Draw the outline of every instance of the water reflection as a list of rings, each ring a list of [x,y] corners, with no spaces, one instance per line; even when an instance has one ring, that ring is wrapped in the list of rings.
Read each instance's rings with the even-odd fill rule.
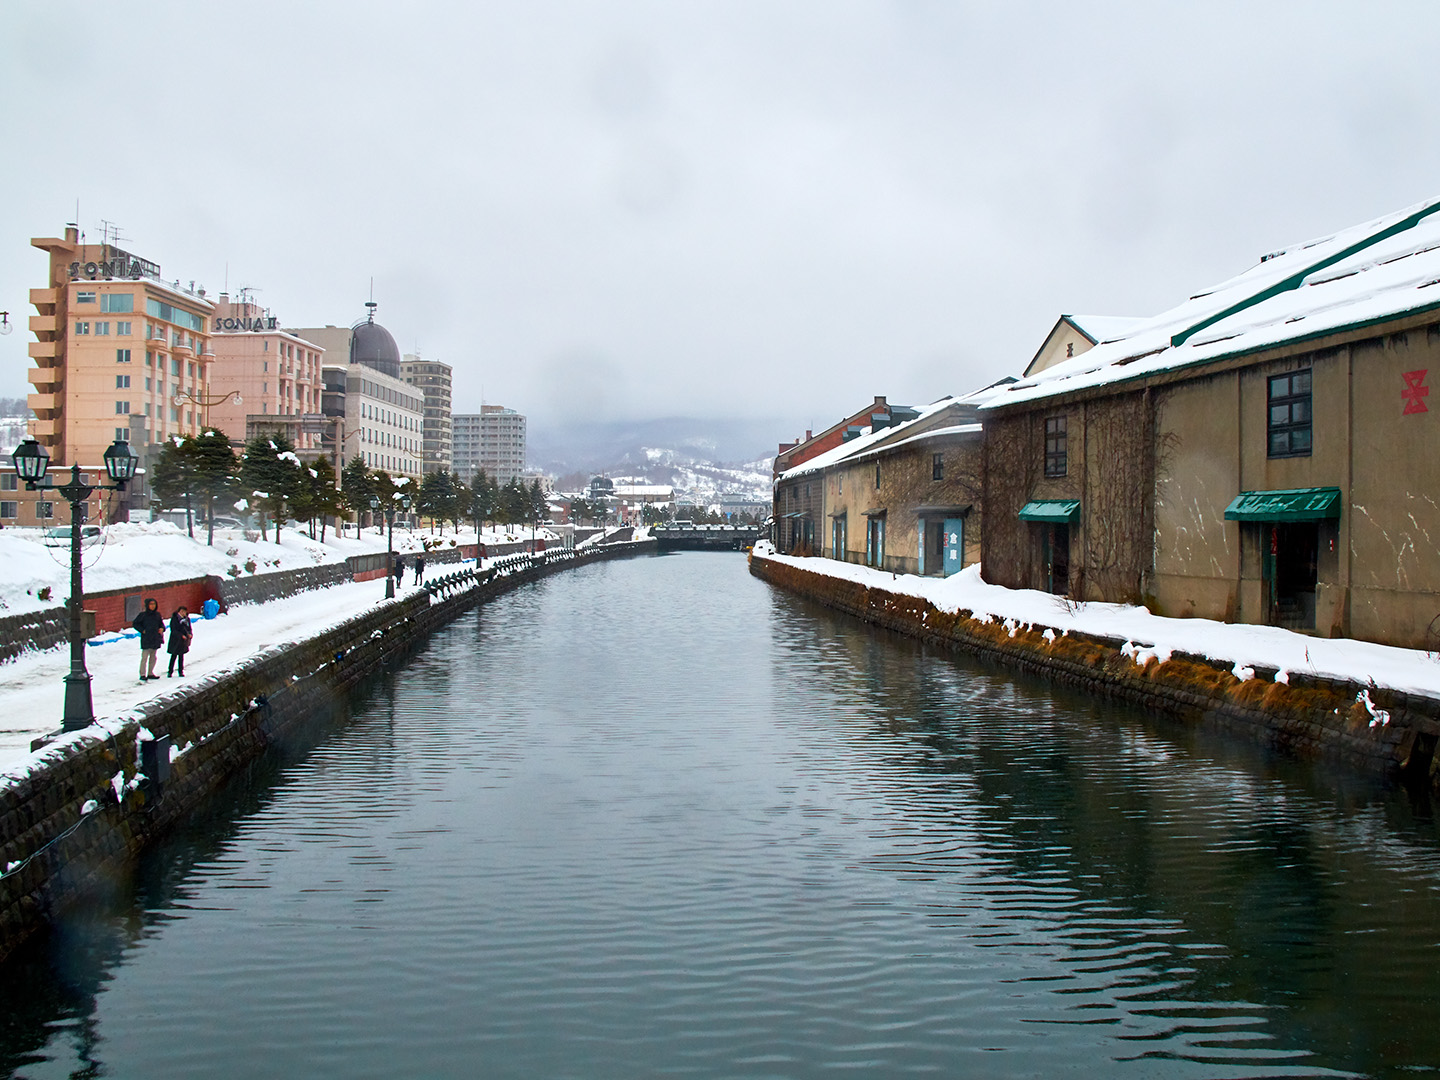
[[[16,1075],[320,1075],[632,1076],[657,1074],[811,1076],[830,1072],[1225,1077],[1407,1074],[1440,1063],[1426,1005],[1440,987],[1433,963],[1440,869],[1433,818],[1426,800],[1272,759],[1252,748],[951,657],[774,592],[748,577],[737,556],[694,554],[589,567],[505,598],[442,633],[407,668],[356,693],[348,720],[236,785],[227,802],[148,861],[134,893],[28,958],[5,983],[4,1072]]]

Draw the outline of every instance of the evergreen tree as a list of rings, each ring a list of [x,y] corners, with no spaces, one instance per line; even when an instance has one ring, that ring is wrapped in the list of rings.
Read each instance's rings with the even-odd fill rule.
[[[342,471],[341,482],[344,505],[357,514],[357,524],[364,520],[364,516],[372,511],[369,501],[374,491],[373,475],[361,455],[357,453],[347,462]]]
[[[312,501],[314,510],[320,521],[320,534],[319,539],[323,543],[325,539],[325,530],[330,518],[342,514],[346,506],[346,501],[337,486],[335,473],[328,457],[322,455],[315,462],[312,468]]]
[[[454,478],[448,470],[440,469],[425,475],[421,483],[416,510],[420,514],[440,522],[440,530],[443,535],[445,521],[454,519],[457,515],[458,498]]]
[[[184,508],[186,512],[187,530],[192,540],[194,536],[192,498],[194,491],[194,472],[190,465],[189,437],[176,435],[165,439],[149,474],[150,485],[156,499],[166,508]]]
[[[192,488],[205,498],[208,532],[207,543],[213,547],[214,531],[214,502],[230,491],[234,482],[237,465],[236,457],[228,437],[221,432],[212,429],[186,441],[184,456],[185,463],[192,476]]]
[[[247,441],[240,466],[240,481],[242,489],[254,500],[261,514],[262,536],[264,536],[264,516],[267,512],[275,522],[275,543],[280,543],[281,526],[286,509],[301,500],[305,470],[288,439],[281,434],[267,435],[261,434]]]
[[[548,503],[538,477],[532,483],[528,492],[530,504],[531,520],[537,522],[543,521],[548,515]]]
[[[495,514],[496,500],[495,485],[483,470],[477,470],[470,485],[471,501],[470,512],[474,520],[477,534],[481,531],[484,522],[491,520]]]

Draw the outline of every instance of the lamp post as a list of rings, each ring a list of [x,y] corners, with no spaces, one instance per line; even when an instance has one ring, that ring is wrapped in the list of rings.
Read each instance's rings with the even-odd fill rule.
[[[173,396],[172,401],[177,407],[186,400],[202,408],[202,427],[209,429],[208,413],[210,407],[222,404],[228,400],[233,399],[238,406],[244,403],[239,391],[232,391],[220,396],[214,397],[203,395],[197,395],[187,390],[179,390]]]
[[[387,526],[386,599],[394,598],[395,594],[394,578],[393,529],[396,507],[396,499],[392,496],[385,505],[385,513]],[[378,511],[382,504],[378,495],[372,495],[370,502],[372,511]],[[398,501],[402,509],[408,511],[410,500],[408,496],[400,496]]]
[[[71,666],[65,678],[65,688],[62,730],[73,731],[89,726],[94,721],[91,677],[86,668],[84,656],[82,559],[81,554],[81,507],[92,492],[99,490],[122,491],[135,474],[139,458],[126,441],[116,440],[103,455],[106,470],[113,484],[86,484],[82,482],[79,464],[72,465],[70,480],[60,485],[45,480],[50,454],[33,438],[27,438],[13,453],[12,460],[18,476],[25,481],[27,490],[53,490],[69,502],[71,510],[71,591],[69,606]]]

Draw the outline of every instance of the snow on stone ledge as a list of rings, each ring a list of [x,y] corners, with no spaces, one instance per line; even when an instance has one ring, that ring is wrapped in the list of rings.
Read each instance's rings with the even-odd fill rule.
[[[952,613],[967,609],[980,619],[1006,622],[1064,633],[1072,631],[1122,639],[1129,644],[1137,663],[1152,656],[1164,662],[1175,651],[1203,656],[1232,666],[1237,674],[1258,668],[1278,668],[1286,680],[1293,673],[1341,679],[1440,698],[1440,660],[1421,650],[1404,649],[1350,639],[1322,639],[1275,627],[1156,616],[1144,607],[1100,602],[1079,602],[1035,590],[1013,590],[983,582],[978,563],[946,579],[895,574],[826,558],[778,555],[766,540],[754,548],[755,557],[858,583],[878,590],[925,599],[938,609]]]

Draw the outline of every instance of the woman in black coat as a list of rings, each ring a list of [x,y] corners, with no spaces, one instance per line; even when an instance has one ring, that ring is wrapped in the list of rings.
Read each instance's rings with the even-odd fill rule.
[[[189,649],[193,633],[187,609],[181,605],[170,619],[168,651],[170,655],[169,668],[167,676],[174,677],[178,660],[179,676],[184,677],[184,657]]]

